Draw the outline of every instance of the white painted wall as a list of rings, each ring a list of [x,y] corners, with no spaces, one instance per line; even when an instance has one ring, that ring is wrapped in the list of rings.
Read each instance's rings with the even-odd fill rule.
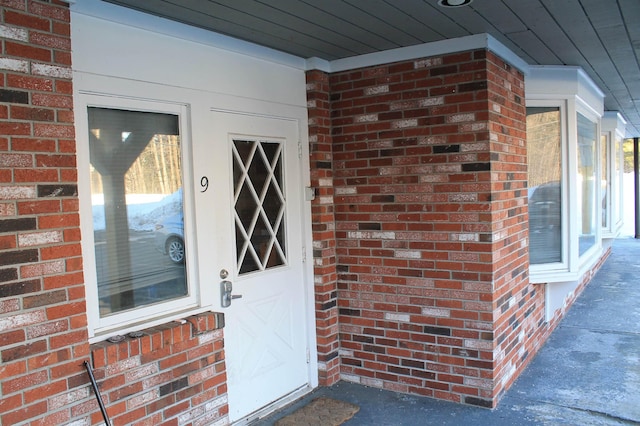
[[[77,72],[111,76],[209,92],[217,93],[292,105],[304,106],[306,102],[304,70],[304,60],[246,43],[244,50],[239,48],[237,40],[218,35],[206,38],[207,33],[198,38],[193,35],[201,30],[120,7],[93,0],[84,0],[72,7],[73,70]],[[80,86],[79,90],[90,89]]]
[[[78,162],[81,227],[86,272],[96,267],[91,261],[93,231],[88,173],[89,156],[86,105],[113,106],[119,103],[124,107],[145,103],[172,104],[182,112],[181,133],[194,147],[192,161],[185,161],[185,179],[191,176],[194,188],[185,189],[186,199],[193,201],[201,176],[210,175],[217,162],[226,158],[211,142],[212,110],[233,111],[248,115],[278,117],[297,122],[301,151],[300,187],[309,185],[308,125],[305,73],[306,60],[238,40],[148,15],[97,0],[82,0],[71,5],[72,57]],[[310,359],[309,368],[310,386],[317,387],[317,366],[314,311],[312,250],[306,250],[307,258],[304,264],[309,337]],[[207,212],[206,220],[195,219],[198,251],[213,250],[208,242],[215,238],[216,209],[231,206],[215,206]],[[201,284],[200,304],[187,313],[215,309],[219,299],[218,286]],[[208,252],[211,256],[200,260],[200,282],[215,279],[217,273],[210,264],[216,253]],[[311,247],[310,202],[302,205],[305,246]],[[95,311],[97,292],[91,282],[91,273],[86,273],[88,311]],[[97,337],[92,333],[101,326],[96,314],[89,313],[89,327],[92,341],[103,340],[110,330]],[[184,310],[144,323],[150,327],[185,315]],[[115,327],[113,333],[123,334],[129,330]]]

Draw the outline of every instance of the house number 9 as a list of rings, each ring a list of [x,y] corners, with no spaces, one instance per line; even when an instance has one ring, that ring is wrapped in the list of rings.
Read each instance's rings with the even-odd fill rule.
[[[209,184],[208,178],[205,176],[204,176],[201,178],[200,185],[203,189],[200,191],[203,193],[207,191]]]

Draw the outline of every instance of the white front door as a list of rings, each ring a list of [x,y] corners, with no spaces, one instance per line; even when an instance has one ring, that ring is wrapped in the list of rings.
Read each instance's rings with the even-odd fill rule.
[[[214,182],[216,186],[227,186],[218,193],[225,194],[216,207],[224,211],[215,227],[216,231],[217,256],[220,282],[229,281],[233,289],[229,306],[220,308],[225,315],[224,341],[227,372],[230,421],[237,421],[309,384],[307,361],[307,306],[305,302],[303,211],[302,207],[303,189],[298,151],[298,122],[293,120],[213,111],[211,142],[215,147],[216,155],[226,157],[224,172],[217,170],[212,175],[225,178]]]

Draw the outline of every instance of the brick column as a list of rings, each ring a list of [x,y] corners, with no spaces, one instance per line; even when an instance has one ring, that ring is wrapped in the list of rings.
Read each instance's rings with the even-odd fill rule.
[[[331,111],[340,332],[341,378],[371,386],[493,408],[504,390],[527,359],[525,342],[538,331],[544,301],[528,281],[524,76],[487,50],[477,50],[342,72],[330,75]]]
[[[537,351],[549,332],[544,320],[544,286],[537,286],[529,283],[527,185],[526,114],[524,98],[524,86],[521,74],[489,51],[487,55],[488,83],[487,88],[490,131],[491,172],[491,242],[493,285],[492,301],[493,315],[493,388],[490,395],[488,389],[480,395],[494,406]]]
[[[87,336],[77,193],[76,186],[77,178],[73,118],[70,28],[70,14],[67,6],[61,2],[14,0],[2,3],[0,77],[0,354],[0,423],[8,425],[38,419],[39,424],[53,425],[69,423],[79,402],[90,397],[83,361],[88,359],[89,347]]]
[[[309,122],[311,185],[316,191],[316,198],[312,203],[313,248],[317,343],[319,366],[319,379],[321,385],[330,385],[339,380],[339,368],[338,307],[335,236],[332,142],[330,116],[329,78],[326,73],[314,70],[306,73]]]

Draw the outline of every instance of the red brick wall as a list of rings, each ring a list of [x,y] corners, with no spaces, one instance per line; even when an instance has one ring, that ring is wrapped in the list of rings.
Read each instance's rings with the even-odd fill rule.
[[[15,0],[2,2],[0,28],[2,55],[0,59],[0,358],[0,423],[9,425],[21,422],[48,425],[66,423],[73,417],[72,409],[78,403],[77,392],[87,388],[82,362],[90,355],[87,335],[76,182],[77,178],[73,121],[69,9],[59,2]]]
[[[91,346],[91,355],[95,376],[101,387],[101,393],[113,425],[146,425],[150,426],[187,424],[198,425],[227,424],[228,407],[222,329],[222,314],[201,314],[179,322],[175,322],[145,330],[140,337],[128,336],[124,341],[117,343],[103,342]],[[92,424],[99,424],[102,419],[94,398],[76,407],[77,416],[91,412]]]
[[[528,219],[526,203],[527,189],[526,112],[524,106],[524,87],[521,74],[490,52],[487,57],[488,82],[487,86],[490,134],[491,168],[491,234],[486,237],[490,240],[493,259],[493,308],[494,368],[491,395],[484,387],[479,396],[493,401],[494,405],[503,393],[515,379],[538,348],[532,344],[545,332],[544,313],[544,287],[530,284],[528,278]]]
[[[483,406],[494,406],[499,395],[526,359],[522,329],[534,333],[543,312],[543,298],[528,282],[524,76],[490,52],[479,50],[330,74],[329,79],[332,160],[337,256],[341,378],[367,385]],[[326,223],[314,217],[314,227]]]
[[[312,71],[307,74],[307,85],[311,178],[311,186],[317,190],[316,198],[312,203],[315,310],[320,384],[327,386],[339,381],[339,358],[337,288],[336,251],[334,205],[332,147],[329,88],[328,74],[318,71]]]
[[[210,313],[146,330],[140,338],[127,337],[124,342],[89,345],[78,211],[76,153],[74,136],[69,6],[58,1],[9,0],[0,2],[0,178],[0,424],[50,425],[101,423],[101,416],[84,364],[85,360],[92,363],[113,425],[162,425],[227,423],[226,379],[222,346],[221,316]]]

